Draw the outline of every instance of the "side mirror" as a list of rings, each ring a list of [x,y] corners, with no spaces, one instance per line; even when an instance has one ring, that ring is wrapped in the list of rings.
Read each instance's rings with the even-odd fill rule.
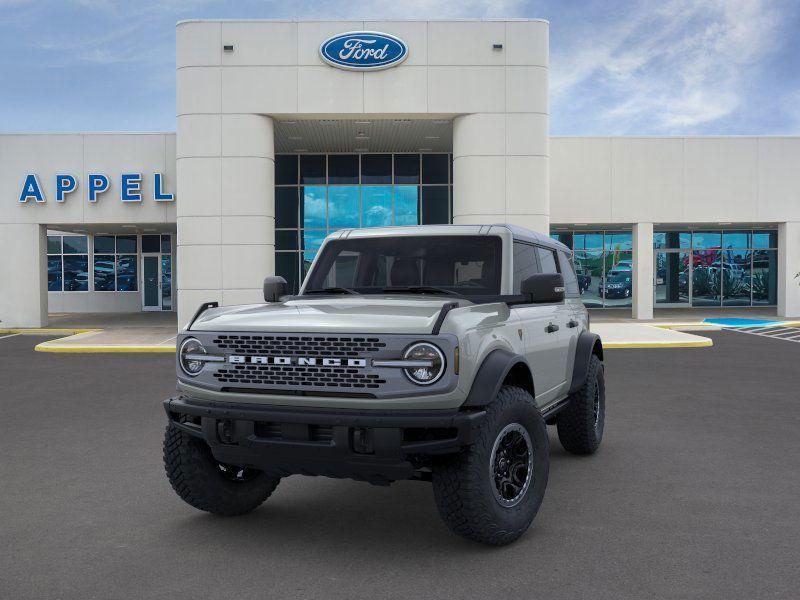
[[[554,303],[563,302],[565,295],[563,275],[559,273],[539,273],[531,276],[523,280],[521,284],[521,293],[525,296],[529,297],[532,303]]]
[[[286,290],[287,282],[282,276],[269,276],[264,279],[263,288],[264,300],[267,302],[277,302],[281,296],[286,295]]]

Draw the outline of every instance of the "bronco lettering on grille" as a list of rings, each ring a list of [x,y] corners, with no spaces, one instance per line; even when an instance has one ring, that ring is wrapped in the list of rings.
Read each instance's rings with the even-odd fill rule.
[[[343,367],[365,368],[368,365],[366,359],[356,358],[346,358],[346,359],[331,357],[295,357],[273,356],[257,356],[229,355],[228,362],[232,364],[256,364],[290,366],[308,366]]]

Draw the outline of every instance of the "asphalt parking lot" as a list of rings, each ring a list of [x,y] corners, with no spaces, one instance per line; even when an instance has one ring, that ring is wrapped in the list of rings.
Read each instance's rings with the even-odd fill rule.
[[[250,516],[228,519],[205,515],[182,503],[166,482],[161,461],[161,439],[165,420],[160,401],[174,390],[173,358],[169,355],[61,355],[32,352],[42,338],[23,336],[0,339],[0,541],[0,598],[522,598],[796,598],[800,579],[800,344],[725,331],[712,334],[714,348],[607,351],[607,407],[605,443],[597,455],[583,459],[565,454],[551,429],[551,478],[542,508],[530,531],[516,544],[500,549],[480,546],[453,536],[438,519],[429,484],[403,481],[386,489],[352,481],[294,477],[283,481],[273,497]]]

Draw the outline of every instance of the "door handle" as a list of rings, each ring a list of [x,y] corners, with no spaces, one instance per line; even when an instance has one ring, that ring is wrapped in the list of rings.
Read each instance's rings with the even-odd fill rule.
[[[559,330],[559,326],[555,324],[551,323],[544,329],[548,333],[553,333]]]
[[[574,320],[570,320],[567,324],[567,327],[570,328],[574,328],[578,326],[579,324],[578,322]]]

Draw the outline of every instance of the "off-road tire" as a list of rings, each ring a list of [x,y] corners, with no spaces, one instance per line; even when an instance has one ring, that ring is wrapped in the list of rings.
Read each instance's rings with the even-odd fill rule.
[[[564,449],[573,454],[584,455],[595,453],[602,441],[605,415],[605,398],[604,369],[603,364],[597,356],[593,354],[590,359],[585,382],[579,390],[570,396],[568,405],[557,415],[557,430],[559,439]],[[599,413],[595,414],[596,402]]]
[[[439,460],[432,470],[432,482],[438,512],[445,523],[454,533],[478,542],[493,545],[506,545],[518,539],[527,529],[539,510],[546,488],[549,469],[549,455],[546,425],[530,394],[519,387],[503,386],[495,399],[487,408],[487,415],[476,434],[475,442],[455,455]],[[510,424],[519,424],[527,431],[532,447],[532,479],[516,505],[509,507],[501,505],[493,490],[495,484],[491,464],[492,451],[499,434]]]
[[[166,429],[164,441],[164,461],[166,473],[170,483],[175,491],[185,502],[198,509],[219,515],[230,516],[242,515],[253,511],[269,497],[278,485],[280,478],[272,477],[260,471],[248,470],[246,479],[238,480],[225,475],[224,467],[230,471],[231,467],[220,466],[219,462],[215,460],[208,445],[203,441],[170,424]]]

